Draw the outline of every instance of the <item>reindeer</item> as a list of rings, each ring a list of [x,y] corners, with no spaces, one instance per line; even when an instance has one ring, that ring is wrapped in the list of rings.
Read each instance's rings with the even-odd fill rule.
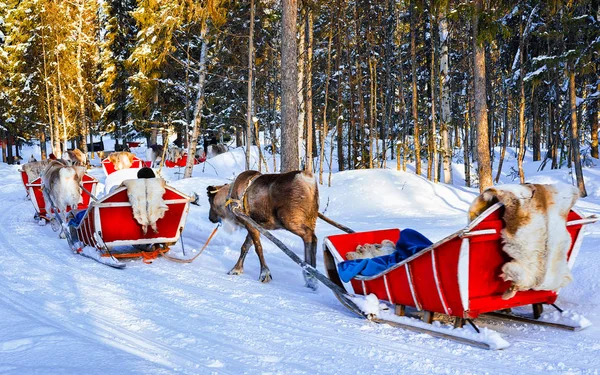
[[[261,266],[259,281],[266,283],[272,279],[270,271],[265,261],[259,231],[254,228],[233,212],[228,200],[238,200],[244,213],[266,229],[285,229],[299,236],[304,242],[305,261],[316,268],[316,254],[317,238],[315,234],[315,228],[318,215],[318,188],[312,173],[304,171],[295,171],[282,174],[262,174],[256,171],[247,171],[240,174],[233,183],[219,186],[209,186],[207,190],[210,205],[209,220],[215,224],[222,220],[237,226],[244,227],[248,233],[242,246],[239,260],[228,274],[235,275],[243,274],[243,264],[250,247],[254,244]],[[313,289],[317,288],[317,280],[304,271],[306,286]]]

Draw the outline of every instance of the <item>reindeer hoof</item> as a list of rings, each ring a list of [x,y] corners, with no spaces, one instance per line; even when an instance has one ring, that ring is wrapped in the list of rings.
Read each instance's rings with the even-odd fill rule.
[[[243,273],[243,269],[236,268],[232,268],[228,273],[228,275],[241,275]]]
[[[318,280],[312,275],[305,273],[304,272],[305,286],[306,287],[311,289],[315,292],[318,288]]]
[[[270,272],[270,271],[266,270],[268,271],[262,271],[259,278],[259,281],[263,283],[267,283],[271,281],[272,279]]]

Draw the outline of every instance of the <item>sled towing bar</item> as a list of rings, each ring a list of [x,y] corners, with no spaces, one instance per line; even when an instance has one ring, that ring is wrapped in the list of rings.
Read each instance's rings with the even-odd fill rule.
[[[258,231],[278,247],[290,258],[302,268],[305,272],[319,280],[327,287],[332,290],[337,297],[343,300],[343,302],[351,311],[360,316],[367,318],[365,314],[356,304],[351,298],[352,296],[348,294],[345,290],[333,282],[315,268],[303,260],[278,239],[267,230],[263,228],[251,218],[243,212],[240,204],[236,202],[233,203],[232,211],[236,216]],[[323,215],[319,214],[319,218]]]

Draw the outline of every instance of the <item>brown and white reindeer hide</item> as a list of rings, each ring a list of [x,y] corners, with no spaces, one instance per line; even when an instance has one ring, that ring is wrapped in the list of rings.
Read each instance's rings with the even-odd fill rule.
[[[85,172],[85,168],[81,166],[66,166],[58,161],[51,161],[41,175],[42,181],[42,191],[44,196],[46,207],[51,207],[51,202],[54,203],[54,207],[58,209],[65,217],[67,207],[75,208],[82,200],[80,183]]]
[[[578,189],[570,185],[558,184],[553,185],[533,184],[522,185],[506,185],[488,188],[471,204],[469,211],[469,221],[473,220],[497,201],[504,205],[504,215],[505,227],[501,233],[503,251],[513,259],[503,265],[501,277],[506,281],[511,281],[512,285],[503,295],[504,299],[512,298],[519,290],[551,290],[556,291],[568,284],[573,279],[567,263],[567,256],[571,243],[571,237],[566,228],[566,221],[569,212],[579,196]]]
[[[41,176],[44,170],[48,165],[50,161],[48,160],[44,160],[40,161],[36,161],[27,163],[22,166],[22,170],[26,173],[28,177],[28,181],[31,182]]]
[[[159,219],[163,218],[167,210],[169,209],[165,202],[162,198],[165,192],[166,182],[160,178],[151,178],[147,179],[136,179],[126,180],[121,183],[127,188],[127,194],[133,210],[133,215],[136,220],[142,227],[143,233],[147,234],[147,227],[150,226],[155,233],[158,231],[156,224]]]
[[[114,166],[116,170],[128,169],[132,166],[135,155],[129,152],[113,152],[108,156],[109,160]]]

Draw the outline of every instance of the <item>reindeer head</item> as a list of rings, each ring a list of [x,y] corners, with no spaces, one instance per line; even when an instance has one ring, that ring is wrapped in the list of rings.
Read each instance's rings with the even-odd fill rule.
[[[226,205],[227,195],[228,197],[229,184],[218,186],[208,186],[207,190],[207,194],[209,199],[210,208],[209,215],[209,220],[213,223],[217,223],[223,219],[232,219],[232,215],[227,208]]]

